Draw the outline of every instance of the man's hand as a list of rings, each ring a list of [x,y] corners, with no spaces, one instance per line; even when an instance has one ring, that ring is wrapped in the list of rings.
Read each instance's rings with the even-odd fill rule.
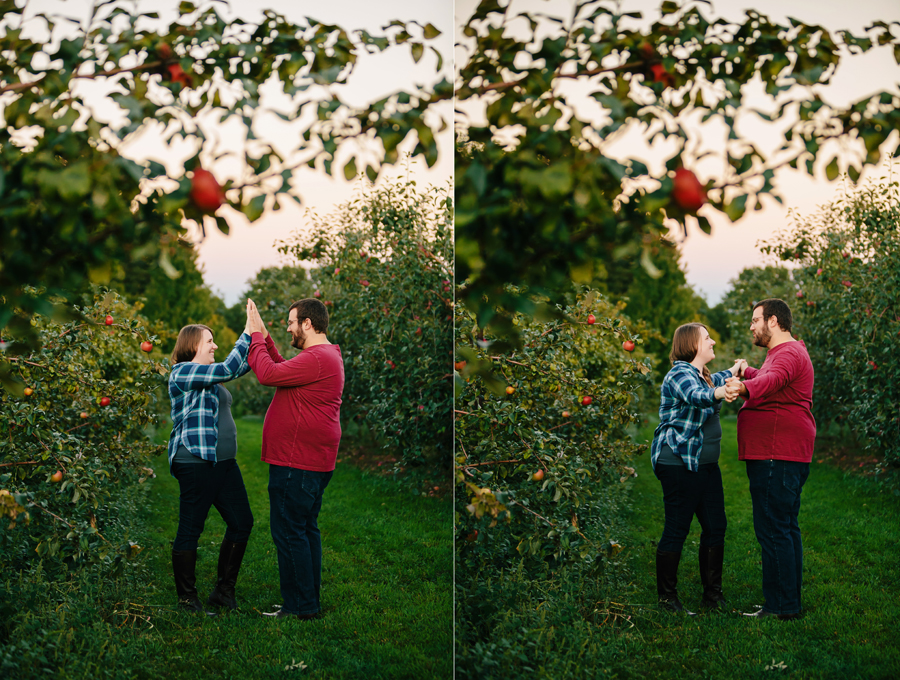
[[[744,377],[744,371],[749,365],[747,361],[743,359],[737,359],[734,365],[731,369],[732,377]]]
[[[726,400],[730,402],[735,400],[738,396],[747,395],[748,392],[746,387],[740,379],[736,377],[727,378],[725,382],[726,392]]]
[[[268,332],[265,323],[262,319],[254,302],[250,299],[248,299],[247,306],[247,316],[246,329],[248,333],[258,332],[262,333],[264,338],[268,336]]]

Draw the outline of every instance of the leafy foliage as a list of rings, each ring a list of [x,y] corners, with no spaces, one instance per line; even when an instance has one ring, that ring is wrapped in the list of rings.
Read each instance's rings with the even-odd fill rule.
[[[310,274],[316,289],[312,294],[322,299],[330,311],[329,339],[342,347],[346,378],[342,414],[345,419],[365,425],[382,447],[399,455],[398,467],[423,466],[445,469],[451,465],[452,341],[452,291],[453,221],[452,200],[443,189],[418,190],[414,182],[398,181],[374,188],[326,219],[316,218],[311,226],[298,233],[280,249],[298,260],[316,262]]]
[[[515,316],[525,344],[521,350],[496,356],[472,315],[460,307],[457,316],[458,395],[456,400],[457,478],[457,542],[460,566],[456,577],[464,582],[487,563],[503,569],[522,560],[528,573],[540,573],[554,565],[575,564],[590,569],[617,550],[616,536],[608,532],[612,506],[619,503],[633,469],[628,466],[631,457],[643,450],[628,435],[627,428],[640,420],[633,404],[651,369],[650,360],[633,357],[621,347],[623,340],[638,339],[636,327],[621,317],[616,308],[592,291],[580,296],[576,306],[560,311],[582,322],[535,322],[522,315]],[[592,312],[602,321],[589,326],[585,319]],[[506,386],[490,382],[499,375]]]
[[[42,23],[57,39],[47,43],[29,39],[22,29],[25,10],[8,0],[0,5],[0,28],[5,38],[0,62],[0,93],[4,101],[0,148],[0,330],[7,328],[31,348],[39,338],[28,321],[34,313],[51,314],[53,296],[67,297],[88,281],[107,284],[117,271],[153,256],[169,275],[177,274],[171,260],[186,218],[228,232],[228,216],[240,213],[252,222],[285,198],[301,200],[291,184],[294,169],[305,164],[350,178],[363,171],[374,180],[383,163],[394,163],[403,140],[416,138],[413,154],[423,154],[429,167],[437,161],[437,148],[430,122],[439,128],[445,125],[432,105],[453,94],[447,82],[396,93],[356,111],[341,99],[341,87],[353,73],[360,54],[408,50],[417,62],[439,32],[433,27],[393,21],[380,36],[361,31],[351,37],[343,28],[307,19],[297,24],[268,9],[259,25],[222,19],[215,3],[181,2],[177,21],[156,31],[144,28],[155,15],[125,10],[119,2],[94,3],[88,21],[40,13],[28,20]],[[134,159],[130,144],[146,134],[159,136],[162,147],[186,145],[189,157],[168,167],[153,159]],[[221,154],[208,121],[244,130],[244,141],[234,153]],[[256,136],[272,115],[293,125],[294,133],[275,140]],[[91,80],[105,93],[98,100],[116,105],[116,114],[108,117],[95,116],[97,89],[79,86]],[[264,106],[260,86],[268,81],[285,95],[276,109]],[[224,157],[236,165],[238,173],[226,180],[209,174]],[[8,362],[1,365],[0,376],[8,384],[12,379]],[[191,183],[202,175],[207,191],[198,193]],[[39,282],[45,292],[37,295],[24,287]],[[68,23],[81,27],[62,34]]]
[[[797,294],[793,308],[798,334],[808,346],[816,373],[813,412],[820,426],[835,422],[848,426],[854,435],[863,441],[864,446],[882,459],[882,471],[895,470],[900,464],[900,395],[896,349],[900,343],[900,231],[900,193],[896,182],[871,182],[857,189],[848,189],[817,213],[799,221],[762,249],[799,265],[793,273]]]
[[[461,46],[466,51],[457,80],[458,146],[456,169],[457,280],[467,283],[460,295],[481,325],[514,335],[512,312],[533,313],[538,303],[528,295],[542,292],[554,299],[571,284],[605,279],[614,264],[626,257],[639,258],[649,273],[656,274],[651,248],[667,230],[665,219],[694,220],[709,233],[708,210],[717,210],[735,221],[767,195],[781,201],[773,179],[776,168],[788,165],[811,174],[819,163],[833,180],[844,162],[820,152],[827,140],[842,139],[850,151],[845,169],[855,178],[864,164],[878,164],[882,146],[900,123],[897,95],[883,91],[842,108],[826,104],[815,85],[828,83],[843,61],[881,46],[891,46],[900,60],[900,41],[893,26],[877,21],[860,37],[843,30],[835,33],[794,20],[783,26],[750,9],[742,23],[709,18],[702,3],[662,2],[659,19],[643,31],[630,28],[641,14],[621,12],[619,3],[600,0],[578,1],[566,19],[524,10],[512,1],[483,0],[467,21]],[[687,201],[672,183],[679,167],[701,173],[700,160],[709,154],[717,175],[702,175],[700,189]],[[740,135],[741,121],[755,117],[771,123],[771,131],[783,141],[769,152]],[[662,156],[657,168],[642,162],[641,144],[616,145],[625,135],[635,135]],[[758,82],[771,99],[771,113],[750,106],[751,82]],[[696,201],[705,190],[710,207],[697,214]],[[710,149],[704,138],[724,139],[720,149]],[[527,287],[529,294],[514,294],[507,283]]]
[[[0,467],[0,511],[10,522],[0,535],[0,557],[4,571],[17,570],[39,559],[48,573],[64,564],[121,561],[139,552],[139,546],[113,543],[104,534],[127,536],[127,528],[121,527],[117,499],[131,487],[153,475],[149,457],[162,449],[149,442],[145,431],[157,422],[156,390],[168,372],[168,360],[158,360],[159,350],[147,354],[140,350],[141,341],[156,341],[135,311],[114,293],[98,294],[91,305],[77,309],[85,321],[60,324],[38,317],[33,321],[43,349],[10,359],[18,379],[28,386],[22,397],[0,391],[0,440],[3,446]],[[18,339],[6,336],[1,347],[14,348]],[[103,323],[107,315],[114,317],[111,326]],[[58,472],[60,480],[51,479]]]

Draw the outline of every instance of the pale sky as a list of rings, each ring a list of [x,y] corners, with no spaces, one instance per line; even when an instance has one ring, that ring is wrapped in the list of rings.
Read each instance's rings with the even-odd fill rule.
[[[712,236],[707,236],[697,228],[689,229],[688,237],[680,246],[689,283],[713,305],[718,302],[728,287],[728,282],[744,268],[768,263],[755,246],[789,224],[788,211],[806,216],[834,198],[840,182],[828,182],[824,177],[824,166],[830,158],[824,146],[821,167],[817,165],[815,178],[787,168],[776,173],[776,183],[785,202],[784,208],[773,200],[765,199],[763,210],[747,214],[733,225],[725,216],[710,208],[701,209],[713,225]],[[832,0],[759,0],[751,3],[741,0],[712,2],[712,12],[704,10],[706,15],[741,21],[747,8],[753,8],[778,23],[786,23],[789,16],[831,30],[846,29],[859,36],[875,20],[900,21],[900,0],[857,0],[851,3]],[[842,106],[882,90],[897,92],[900,81],[900,71],[890,48],[881,47],[848,60],[833,77],[831,85],[821,90],[823,98],[830,103]],[[514,9],[568,17],[571,13],[572,0],[515,0]],[[660,1],[640,0],[624,0],[621,4],[624,11],[642,11],[647,24],[657,19]],[[457,0],[455,14],[457,27],[462,26],[477,4],[476,0]],[[742,131],[764,149],[768,137],[762,125]],[[701,181],[715,178],[715,164],[711,161],[696,168]],[[641,156],[653,168],[653,153],[644,146],[636,151],[634,147],[621,150]],[[895,131],[881,150],[896,150],[898,135]],[[884,174],[884,167],[863,172],[863,178]],[[465,53],[458,48],[457,60]]]
[[[286,239],[305,224],[305,209],[321,214],[331,213],[336,206],[351,199],[360,188],[360,183],[331,178],[305,167],[295,173],[294,180],[306,209],[289,200],[282,200],[282,211],[265,215],[251,226],[242,214],[223,209],[218,212],[229,220],[230,236],[224,236],[214,227],[207,227],[207,238],[198,244],[199,260],[206,282],[231,305],[237,302],[247,283],[262,267],[280,264],[281,258],[274,246],[276,241]],[[230,4],[216,3],[219,12],[226,16],[238,16],[247,21],[259,20],[262,9],[272,9],[297,22],[308,16],[322,22],[337,24],[348,30],[364,29],[375,35],[392,20],[416,21],[423,25],[430,23],[443,32],[439,38],[431,42],[444,56],[443,75],[452,79],[453,14],[451,1],[423,2],[416,0],[343,0],[327,3],[304,0],[231,0]],[[430,85],[441,78],[433,76],[436,59],[428,49],[418,65],[413,62],[409,48],[402,47],[384,55],[361,54],[354,74],[340,94],[352,105],[361,106],[401,89],[412,90],[414,85]],[[429,170],[422,158],[408,163],[408,173],[421,185],[448,186],[452,178],[452,104],[448,101],[440,111],[448,122],[448,131],[436,136],[440,153],[438,163]],[[89,0],[29,0],[28,17],[38,12],[88,18],[90,5]],[[175,19],[179,0],[139,0],[138,6],[142,12],[159,12],[163,22],[168,23]],[[133,154],[136,158],[144,154],[165,162],[156,155],[160,149],[150,141],[135,144]],[[220,180],[229,175],[228,164],[213,168]],[[273,118],[272,135],[277,145],[280,132],[278,119]],[[405,164],[387,175],[407,174]],[[230,132],[224,130],[223,138],[227,147]],[[41,22],[27,24],[37,30]],[[210,3],[196,2],[202,8]]]

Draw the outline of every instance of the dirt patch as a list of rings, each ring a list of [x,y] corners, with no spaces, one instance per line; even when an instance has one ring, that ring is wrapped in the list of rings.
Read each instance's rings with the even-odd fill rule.
[[[436,479],[431,476],[424,476],[417,470],[396,466],[398,458],[378,449],[352,444],[346,446],[342,444],[336,461],[340,464],[350,464],[371,474],[381,477],[396,477],[398,481],[416,490],[422,495],[438,498],[442,498],[452,493],[452,488],[449,475],[444,479]]]

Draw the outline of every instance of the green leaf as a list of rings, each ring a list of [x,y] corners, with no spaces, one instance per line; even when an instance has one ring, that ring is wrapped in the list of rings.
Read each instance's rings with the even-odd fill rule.
[[[725,213],[733,223],[742,217],[746,211],[747,195],[743,195],[737,197],[733,200],[724,206]]]
[[[357,173],[355,158],[351,158],[344,166],[343,170],[345,179],[348,181],[352,180],[356,177]]]
[[[259,195],[250,200],[247,204],[241,206],[241,212],[247,217],[250,222],[254,222],[261,217],[265,208],[266,195]]]
[[[712,230],[711,225],[706,217],[700,215],[696,215],[697,222],[699,227],[705,234],[710,235]]]
[[[433,24],[429,23],[424,26],[423,33],[424,37],[429,40],[433,39],[441,35],[441,31],[436,28]]]
[[[416,64],[421,60],[424,52],[424,44],[416,42],[411,44],[411,50],[413,59]]]
[[[833,181],[838,178],[839,174],[838,158],[835,156],[826,168],[826,176],[829,181]]]

